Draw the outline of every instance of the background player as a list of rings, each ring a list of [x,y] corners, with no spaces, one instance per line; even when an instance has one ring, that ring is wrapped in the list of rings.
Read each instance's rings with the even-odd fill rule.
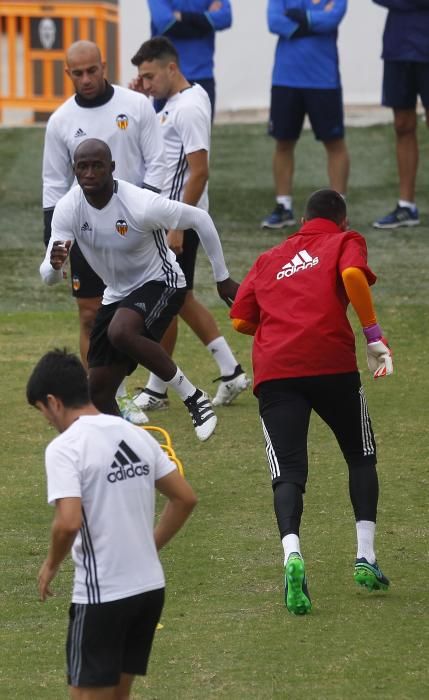
[[[145,676],[155,630],[163,608],[165,579],[157,553],[180,529],[196,504],[196,495],[154,439],[143,430],[130,425],[120,418],[101,414],[90,401],[86,373],[76,356],[57,350],[45,354],[33,370],[27,385],[27,398],[60,433],[46,448],[46,463],[48,502],[55,506],[49,550],[38,576],[39,595],[42,602],[52,595],[51,583],[71,549],[75,568],[75,574],[67,640],[67,669],[70,697],[76,700],[128,700],[135,674]],[[154,531],[154,489],[165,495],[168,500]]]
[[[160,191],[165,175],[165,163],[163,143],[158,122],[152,106],[146,97],[116,85],[109,84],[105,78],[105,64],[96,45],[88,41],[78,41],[70,46],[66,53],[66,72],[73,83],[76,93],[54,112],[47,125],[43,158],[43,201],[45,229],[44,234],[45,245],[49,241],[53,211],[58,201],[70,188],[74,180],[73,159],[75,149],[84,140],[91,137],[99,137],[109,144],[115,160],[117,177],[128,181],[135,185]],[[86,261],[78,245],[71,250],[70,261],[73,293],[78,305],[80,329],[80,352],[82,360],[86,366],[90,332],[103,294],[104,286],[102,281]],[[121,405],[125,417],[138,423],[146,419],[142,411],[125,398],[125,388],[121,387],[120,394],[123,398]]]
[[[161,193],[167,197],[208,210],[208,193],[209,159],[211,125],[210,104],[206,93],[200,85],[190,83],[181,72],[177,52],[169,40],[164,37],[156,37],[143,44],[132,59],[132,63],[137,66],[142,86],[146,93],[156,98],[165,98],[167,102],[160,114],[161,131],[164,139],[167,164],[167,174]],[[194,273],[199,239],[194,230],[181,231],[171,229],[166,235],[169,246],[175,253],[186,278],[187,291],[184,303],[179,313],[212,355],[218,365],[221,376],[218,390],[213,400],[213,405],[229,404],[240,393],[248,387],[249,381],[220,331],[212,314],[195,297],[193,291]],[[167,407],[167,385],[152,373],[143,392],[133,400],[144,410]],[[176,316],[162,341],[162,345],[171,357],[177,340],[177,318]]]
[[[355,581],[371,590],[388,589],[389,582],[377,565],[374,547],[378,493],[378,481],[376,469],[376,447],[366,401],[357,366],[354,335],[345,311],[350,300],[358,315],[367,341],[368,364],[376,379],[393,372],[391,354],[376,318],[369,287],[377,279],[367,265],[366,243],[359,233],[347,230],[346,206],[342,196],[332,190],[318,190],[307,201],[302,228],[279,245],[260,256],[240,286],[231,314],[236,330],[255,335],[253,347],[254,391],[257,397],[274,493],[274,507],[284,551],[285,573],[285,602],[289,611],[296,614],[306,614],[311,608],[300,545],[299,534],[308,469],[307,436],[311,411],[315,410],[333,431],[348,464],[350,496],[356,520],[357,552],[354,574]]]
[[[72,241],[78,242],[85,257],[107,286],[91,335],[88,357],[91,398],[99,410],[113,414],[119,412],[114,395],[122,380],[140,364],[159,376],[178,393],[191,415],[197,436],[201,440],[207,440],[213,432],[217,421],[207,395],[195,387],[183,374],[159,344],[166,329],[179,310],[185,296],[185,279],[173,253],[168,249],[164,229],[193,228],[197,231],[212,265],[219,295],[230,304],[239,286],[229,276],[218,235],[210,216],[200,209],[167,199],[146,189],[142,190],[124,181],[113,179],[114,164],[109,147],[101,140],[89,139],[76,148],[74,169],[78,183],[56,206],[52,222],[52,234],[40,272],[43,280],[50,285],[62,280],[62,269]]]

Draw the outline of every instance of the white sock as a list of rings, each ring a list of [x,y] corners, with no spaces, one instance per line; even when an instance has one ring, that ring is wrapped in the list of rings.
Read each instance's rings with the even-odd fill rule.
[[[167,391],[167,383],[162,380],[151,372],[145,387],[157,393],[161,394],[165,394]]]
[[[376,523],[371,521],[362,520],[356,522],[357,544],[357,558],[361,558],[364,557],[372,565],[376,560],[374,545]]]
[[[413,211],[414,211],[418,208],[417,207],[415,202],[411,202],[406,200],[400,200],[402,199],[398,200],[398,205],[401,207],[405,207],[410,209]]]
[[[276,196],[276,202],[283,205],[285,209],[290,210],[292,209],[292,196],[288,195],[278,195],[280,196]]]
[[[177,371],[173,378],[165,383],[170,387],[175,390],[183,401],[194,394],[196,390],[196,388],[185,376],[182,372],[178,366]]]
[[[206,347],[211,354],[218,365],[220,372],[222,376],[229,376],[233,374],[238,363],[231,350],[228,344],[223,336],[219,336],[219,337],[210,342]]]
[[[288,558],[291,553],[295,552],[301,555],[299,535],[293,534],[289,534],[282,538],[282,543],[284,551],[284,563],[286,564]]]
[[[119,386],[116,393],[116,398],[121,399],[121,398],[125,398],[127,396],[127,392],[125,384],[125,380],[123,380]]]

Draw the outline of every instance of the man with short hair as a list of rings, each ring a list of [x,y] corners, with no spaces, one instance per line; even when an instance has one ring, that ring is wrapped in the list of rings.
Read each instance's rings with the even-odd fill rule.
[[[426,125],[429,126],[429,2],[425,0],[374,0],[375,3],[388,9],[383,39],[383,50],[384,70],[382,94],[382,104],[393,109],[397,164],[399,179],[399,197],[395,209],[373,223],[376,229],[392,229],[419,225],[420,221],[415,194],[419,155],[417,131],[418,123],[417,108],[417,99],[419,95],[424,108]]]
[[[347,0],[302,0],[298,3],[294,0],[269,0],[267,14],[269,31],[278,36],[272,78],[269,134],[276,140],[273,158],[273,171],[276,199],[276,207],[261,223],[262,228],[277,229],[295,225],[292,191],[294,168],[295,148],[307,113],[315,138],[323,143],[326,151],[329,186],[341,194],[346,195],[349,172],[349,157],[344,135],[343,101],[337,47],[338,27],[346,12]]]
[[[215,110],[215,90],[214,67],[215,33],[230,28],[232,21],[231,0],[148,0],[151,19],[151,26],[152,36],[160,35],[168,37],[175,47],[180,58],[181,66],[184,75],[188,81],[199,83],[209,95],[212,117]],[[164,99],[155,98],[155,110],[160,111],[164,105]]]
[[[354,334],[346,315],[349,300],[358,314],[367,342],[368,365],[375,379],[391,374],[393,370],[390,350],[377,321],[369,287],[377,279],[367,264],[366,244],[361,234],[348,229],[346,206],[342,196],[333,190],[318,190],[307,201],[303,225],[299,231],[259,257],[241,284],[231,311],[236,330],[256,336],[253,345],[254,391],[258,401],[274,495],[274,507],[284,552],[285,578],[285,604],[292,614],[307,614],[311,609],[304,563],[301,553],[299,533],[308,468],[307,437],[311,411],[315,411],[333,431],[348,465],[350,496],[356,521],[357,551],[354,574],[355,582],[371,590],[387,590],[389,583],[377,564],[374,545],[378,496],[378,481],[376,469],[376,446],[366,401],[357,366]]]
[[[73,158],[76,147],[87,138],[98,137],[108,143],[114,156],[117,176],[135,185],[160,191],[165,177],[165,158],[162,138],[154,110],[147,97],[106,81],[104,64],[97,45],[89,41],[76,41],[66,51],[66,72],[73,84],[76,93],[56,110],[47,123],[43,160],[43,180],[44,238],[46,246],[50,237],[53,211],[60,198],[69,190],[74,181]],[[90,333],[104,290],[103,282],[86,261],[78,245],[72,247],[70,258],[72,291],[78,305],[80,329],[80,351],[82,362],[86,365]],[[133,422],[140,423],[146,419],[143,412],[127,399],[125,388],[121,387],[119,394],[124,415]]]
[[[146,432],[117,417],[101,414],[90,401],[85,369],[76,356],[58,349],[44,354],[33,370],[27,385],[27,399],[30,405],[36,406],[60,434],[49,443],[45,456],[47,479],[48,502],[55,507],[49,550],[38,576],[39,595],[42,602],[52,595],[51,584],[64,560],[71,551],[75,567],[75,573],[66,648],[68,684],[71,698],[91,700],[128,700],[135,675],[145,675],[155,631],[163,607],[165,580],[157,552],[178,532],[196,505],[195,494],[156,441]],[[165,495],[168,501],[154,530],[155,489]]]
[[[156,37],[143,44],[132,59],[132,63],[137,66],[142,87],[147,94],[155,98],[165,98],[167,102],[160,114],[161,129],[165,145],[167,165],[167,174],[162,191],[163,196],[208,210],[208,188],[211,123],[209,98],[201,86],[196,83],[192,84],[186,79],[180,69],[177,51],[166,37]],[[179,231],[170,229],[167,234],[167,240],[185,274],[187,291],[184,303],[179,314],[211,354],[218,365],[221,380],[212,405],[229,405],[250,383],[241,366],[237,361],[210,311],[197,300],[193,293],[194,273],[199,239],[194,230]],[[167,384],[151,373],[143,392],[134,398],[135,404],[145,410],[167,408]],[[176,316],[162,341],[163,346],[171,357],[176,344],[178,323]]]
[[[213,434],[217,421],[207,394],[196,387],[189,381],[159,344],[172,319],[179,311],[185,296],[185,281],[183,273],[166,241],[165,229],[194,228],[200,237],[211,263],[219,295],[230,305],[239,285],[229,277],[218,235],[210,216],[198,208],[170,200],[147,189],[141,189],[122,180],[113,180],[114,163],[108,145],[99,139],[89,139],[79,145],[75,152],[74,170],[78,183],[57,204],[52,221],[52,234],[40,272],[45,283],[54,284],[62,280],[62,270],[72,243],[77,241],[86,259],[107,286],[91,333],[88,360],[91,397],[98,410],[115,415],[119,410],[114,396],[120,383],[140,364],[156,374],[177,392],[191,415],[197,437],[204,442]]]

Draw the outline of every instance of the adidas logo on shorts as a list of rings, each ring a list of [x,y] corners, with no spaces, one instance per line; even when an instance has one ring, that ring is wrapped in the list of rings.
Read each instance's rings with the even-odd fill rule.
[[[296,273],[313,267],[319,263],[319,257],[313,257],[305,250],[300,250],[293,258],[290,262],[283,266],[281,270],[277,274],[277,280],[280,280],[286,277],[290,277]]]

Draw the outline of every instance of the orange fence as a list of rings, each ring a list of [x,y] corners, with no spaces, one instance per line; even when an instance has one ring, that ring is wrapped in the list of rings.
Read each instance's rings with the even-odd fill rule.
[[[0,123],[5,108],[30,110],[48,115],[73,93],[72,83],[64,73],[64,55],[69,45],[78,39],[88,39],[96,42],[107,65],[109,79],[113,82],[118,81],[119,65],[118,36],[118,10],[116,0],[101,2],[55,2],[51,3],[8,1],[0,0]]]

